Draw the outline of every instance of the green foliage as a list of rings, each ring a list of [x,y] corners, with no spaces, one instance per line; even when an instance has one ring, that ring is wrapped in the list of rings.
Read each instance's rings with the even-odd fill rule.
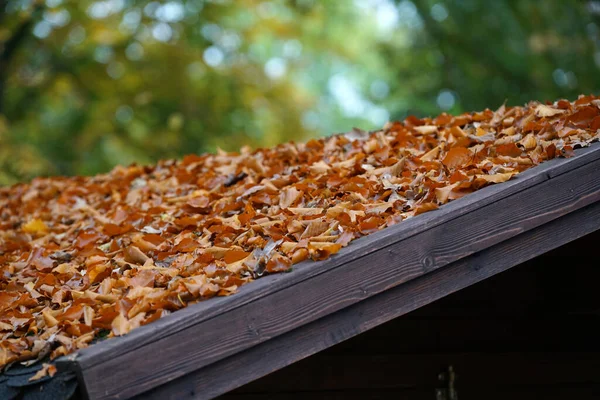
[[[179,0],[159,1],[137,0],[0,0],[0,185],[50,174],[90,174],[106,171],[116,164],[149,163],[164,158],[222,149],[235,150],[244,145],[256,147],[348,130],[354,126],[369,129],[380,126],[389,118],[496,107],[505,101],[516,105],[532,99],[547,100],[597,91],[600,60],[598,10],[595,2],[556,0],[443,1],[339,0]]]

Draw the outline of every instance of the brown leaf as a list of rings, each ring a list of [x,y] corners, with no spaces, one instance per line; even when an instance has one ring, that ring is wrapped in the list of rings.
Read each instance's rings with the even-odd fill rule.
[[[210,198],[206,196],[197,196],[199,197],[194,197],[190,199],[186,202],[186,204],[193,208],[197,208],[202,209],[207,208],[210,204]]]
[[[144,269],[137,272],[133,277],[128,279],[128,283],[133,287],[153,287],[155,279],[158,274],[157,270]]]
[[[294,187],[288,187],[283,189],[280,193],[280,197],[279,204],[281,208],[289,208],[302,194],[302,192],[298,190]]]
[[[448,201],[451,196],[453,191],[459,184],[458,182],[453,184],[435,189],[435,192],[437,200],[439,204],[444,204]]]
[[[324,209],[322,208],[317,207],[313,208],[301,207],[296,207],[287,209],[296,215],[309,216],[318,215],[323,213]]]
[[[476,179],[480,179],[490,183],[500,183],[504,182],[508,180],[513,176],[516,174],[514,172],[510,172],[508,173],[501,173],[489,175],[481,174],[476,175]]]
[[[112,237],[113,236],[121,235],[128,232],[133,230],[134,229],[132,225],[130,224],[124,224],[120,226],[115,224],[109,223],[103,225],[103,232],[107,235]]]
[[[446,154],[442,162],[447,168],[452,169],[462,167],[468,164],[472,158],[472,154],[467,148],[463,147],[452,147]]]
[[[38,380],[47,376],[53,377],[56,374],[57,370],[56,366],[53,364],[44,363],[41,369],[36,372],[30,379],[29,377],[29,381],[34,381]]]
[[[519,143],[525,150],[531,150],[537,147],[537,141],[535,135],[530,133],[526,137],[522,139]]]
[[[427,203],[424,203],[417,206],[414,213],[415,216],[426,212],[435,210],[439,208],[440,207],[436,204],[431,202]]]
[[[336,253],[341,249],[342,245],[337,243],[328,243],[314,242],[310,242],[308,246],[308,250],[310,257],[314,260],[323,260],[328,258],[332,255]]]
[[[432,161],[437,158],[440,152],[441,148],[440,146],[436,146],[428,152],[423,155],[420,157],[422,161]]]
[[[582,127],[586,127],[590,124],[591,120],[597,116],[600,111],[597,107],[591,106],[587,106],[581,108],[576,112],[568,117],[566,120],[567,124],[568,122],[574,123],[578,126]]]
[[[248,252],[246,252],[242,250],[232,249],[227,251],[224,255],[224,261],[229,264],[232,263],[236,262],[245,258],[249,256],[251,254]]]
[[[392,204],[388,202],[380,202],[378,203],[370,204],[365,207],[365,214],[368,215],[378,215],[382,214],[386,212],[391,208],[393,207],[393,204]]]
[[[322,160],[321,160],[309,166],[309,170],[314,174],[323,174],[328,172],[331,168],[331,167]]]
[[[535,111],[535,115],[538,117],[552,117],[556,115],[562,114],[566,112],[566,110],[560,109],[559,109],[546,105],[541,104],[536,107]]]
[[[116,336],[121,336],[125,334],[130,333],[129,332],[131,328],[128,319],[122,314],[118,314],[112,321],[111,325],[112,331],[112,333]]]
[[[133,246],[128,246],[125,250],[125,257],[126,261],[133,263],[143,265],[147,260],[148,262],[149,257],[145,254],[137,247],[132,245]]]
[[[505,144],[497,146],[496,147],[496,152],[498,155],[512,157],[519,157],[522,153],[523,152],[515,143],[511,143],[509,144]]]
[[[328,230],[330,225],[329,222],[321,220],[314,220],[309,223],[304,231],[301,236],[301,239],[307,238],[311,238],[319,235]]]

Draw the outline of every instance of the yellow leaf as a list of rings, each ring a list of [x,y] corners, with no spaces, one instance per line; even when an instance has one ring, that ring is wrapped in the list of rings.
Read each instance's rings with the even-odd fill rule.
[[[476,175],[476,179],[481,179],[491,183],[501,183],[506,181],[510,179],[516,173],[512,172],[508,172],[510,173],[501,173],[490,175],[480,174]]]
[[[22,226],[22,230],[27,233],[34,234],[42,234],[48,231],[48,228],[46,224],[41,220],[36,218],[31,220]]]

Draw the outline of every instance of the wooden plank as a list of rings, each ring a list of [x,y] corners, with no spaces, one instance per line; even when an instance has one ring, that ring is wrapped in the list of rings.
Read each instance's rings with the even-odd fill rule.
[[[484,281],[467,289],[377,327],[365,334],[327,349],[326,353],[372,354],[477,351],[495,350],[500,351],[583,351],[600,351],[600,343],[597,339],[597,334],[600,330],[600,299],[597,294],[597,284],[600,280],[600,270],[589,252],[600,240],[600,230],[541,255],[511,270]],[[565,273],[565,266],[569,266],[570,273]]]
[[[443,206],[439,210],[423,214],[393,226],[354,241],[345,249],[330,259],[320,263],[308,262],[296,265],[292,274],[277,274],[264,277],[249,285],[243,286],[235,296],[214,299],[190,306],[173,314],[133,331],[125,337],[117,338],[83,350],[77,354],[78,363],[85,369],[144,346],[160,337],[166,337],[181,330],[248,303],[256,299],[294,285],[312,277],[342,266],[352,261],[469,213],[477,209],[501,200],[550,179],[600,159],[600,144],[594,144],[587,148],[576,150],[576,157],[565,159],[554,159],[524,172],[508,182],[490,186]]]
[[[220,361],[156,388],[152,392],[141,395],[139,399],[207,399],[215,397],[247,383],[395,318],[428,304],[444,296],[464,288],[592,232],[600,228],[600,201],[546,224],[542,225],[454,263],[384,292],[280,336]]]
[[[596,232],[567,245],[544,254],[528,262],[532,266],[495,277],[493,282],[487,281],[475,286],[459,297],[451,297],[411,313],[410,318],[435,318],[443,315],[444,318],[471,319],[491,318],[497,320],[518,317],[529,318],[533,315],[537,318],[555,318],[567,315],[591,316],[596,309],[595,316],[600,315],[598,306],[597,283],[600,279],[600,270],[594,262],[590,260],[590,253],[600,240],[600,232]],[[576,266],[577,274],[565,273],[565,266],[569,266],[566,271],[572,271],[571,266]],[[504,285],[510,285],[511,291],[506,293]],[[580,279],[581,275],[587,276],[585,280]]]
[[[267,340],[434,270],[599,200],[600,196],[600,159],[592,162],[549,178],[551,169],[544,169],[541,183],[480,208],[468,203],[472,210],[442,224],[431,223],[428,229],[408,237],[400,235],[401,241],[392,246],[381,247],[381,242],[368,248],[368,253],[361,252],[361,246],[345,253],[358,257],[339,268],[332,269],[256,299],[242,307],[219,313],[210,319],[197,324],[180,319],[188,313],[177,312],[179,330],[158,331],[151,342],[145,337],[142,349],[133,341],[137,335],[92,346],[91,351],[74,360],[80,368],[90,398],[122,398],[142,392]],[[388,228],[382,232],[381,240],[394,243]],[[153,354],[157,362],[146,363],[147,354]],[[148,336],[155,332],[151,324],[145,332]],[[90,354],[99,354],[100,361],[90,358]],[[563,163],[556,163],[556,169],[565,168]],[[103,348],[111,358],[99,352]],[[344,260],[343,255],[330,261]],[[447,212],[437,214],[445,218]],[[114,353],[119,347],[123,352]]]

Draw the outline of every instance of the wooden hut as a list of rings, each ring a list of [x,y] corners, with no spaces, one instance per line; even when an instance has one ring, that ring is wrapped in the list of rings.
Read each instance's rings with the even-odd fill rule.
[[[294,144],[240,155],[190,156],[180,162],[163,162],[156,171],[151,167],[120,168],[98,179],[78,178],[41,190],[25,185],[2,192],[4,229],[2,316],[4,373],[0,376],[0,398],[18,399],[77,397],[88,399],[196,399],[345,398],[466,399],[600,398],[600,359],[597,355],[600,302],[596,293],[600,265],[594,256],[600,225],[600,144],[588,145],[600,137],[600,98],[581,96],[574,104],[561,99],[554,106],[535,103],[519,108],[421,120],[413,117],[372,134],[358,132],[302,145],[302,158]],[[217,268],[228,279],[206,296],[189,287],[188,265],[205,284]],[[265,223],[288,224],[285,231],[266,234],[253,218],[258,214],[247,197],[255,194]],[[355,236],[356,223],[336,201],[354,196],[348,207],[368,205]],[[235,220],[236,224],[217,244],[204,223]],[[139,233],[144,231],[163,241],[157,233],[177,240],[160,252]],[[288,171],[287,181],[271,170],[270,179],[258,161],[280,157],[277,171]],[[81,184],[101,211],[124,217],[116,223],[78,197]],[[153,308],[169,295],[175,312],[165,317]],[[202,301],[263,275],[266,270],[273,273],[240,288],[236,294]],[[263,256],[276,235],[277,246],[289,245],[285,255]],[[147,180],[163,180],[152,201],[139,206],[142,197],[151,195]],[[76,186],[77,195],[57,204],[62,188]],[[317,206],[306,182],[319,182],[316,193],[324,207]],[[304,182],[307,193],[301,207],[291,206],[305,193],[291,184]],[[448,203],[449,195],[462,184],[469,189]],[[384,219],[369,216],[373,210],[394,210]],[[355,193],[362,188],[351,180],[358,174],[363,187],[371,200]],[[330,154],[310,155],[316,149],[335,149],[335,163]],[[170,264],[178,257],[191,260],[179,270]],[[345,221],[327,212],[336,207],[344,210]],[[50,224],[30,216],[42,208]],[[67,200],[74,202],[80,216],[72,219]],[[128,224],[122,205],[135,210]],[[347,185],[332,195],[330,182]],[[44,358],[55,358],[56,366],[40,365]],[[187,257],[180,244],[199,251]],[[134,309],[133,290],[144,303]],[[111,184],[98,193],[97,180]],[[367,217],[380,221],[361,228]],[[102,330],[113,338],[98,342]],[[179,216],[164,213],[163,202]],[[162,230],[142,223],[146,219],[161,226]],[[160,301],[143,293],[161,292]],[[62,227],[54,237],[48,233],[53,226]],[[239,254],[255,263],[241,265]],[[300,211],[312,217],[298,222]],[[326,227],[314,233],[315,222]],[[382,162],[370,153],[381,151]],[[188,183],[182,196],[180,180]],[[26,359],[33,363],[28,367],[18,363]],[[310,255],[317,262],[303,262]]]
[[[299,398],[398,398],[414,399],[597,398],[600,393],[600,359],[597,353],[600,302],[596,294],[599,263],[593,255],[600,226],[600,146],[593,145],[566,159],[554,159],[519,175],[518,179],[488,187],[433,211],[362,238],[329,260],[305,265],[291,273],[268,276],[242,288],[238,294],[201,303],[118,338],[94,345],[60,361],[61,367],[76,371],[83,395],[91,399],[140,397],[161,399],[212,398],[222,395],[228,399]]]

